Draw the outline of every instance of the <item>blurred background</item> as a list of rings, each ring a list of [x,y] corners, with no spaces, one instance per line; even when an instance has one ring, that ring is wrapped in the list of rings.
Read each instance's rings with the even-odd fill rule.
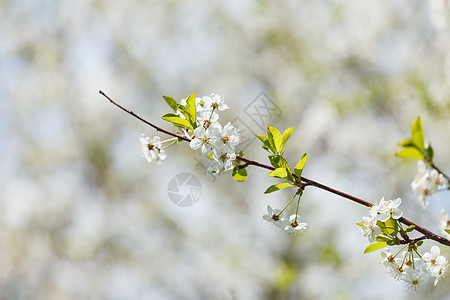
[[[438,233],[441,207],[450,212],[449,192],[432,195],[428,209],[424,211],[409,186],[416,170],[416,162],[395,158],[396,143],[410,136],[410,126],[419,114],[424,124],[426,139],[433,142],[436,165],[450,172],[450,24],[450,7],[446,0],[347,1],[343,0],[295,1],[236,0],[232,1],[104,1],[98,0],[60,1],[0,0],[0,151],[3,157],[0,167],[0,299],[424,299],[450,299],[449,280],[434,287],[431,281],[419,292],[408,291],[404,284],[391,278],[380,264],[379,252],[362,254],[367,244],[356,224],[368,209],[329,193],[311,188],[305,191],[300,208],[301,220],[311,225],[307,235],[293,237],[268,227],[261,218],[268,204],[281,209],[290,198],[292,190],[264,195],[266,187],[278,181],[268,177],[265,170],[249,167],[246,183],[236,183],[228,173],[214,178],[206,174],[199,155],[184,142],[167,149],[167,158],[161,165],[149,164],[140,155],[139,134],[156,135],[156,131],[114,107],[97,92],[101,90],[126,107],[161,127],[173,129],[160,117],[171,110],[161,97],[167,95],[179,100],[197,91],[197,95],[221,94],[231,108],[220,115],[222,125],[239,117],[256,134],[265,133],[246,113],[263,91],[277,112],[264,121],[282,130],[296,126],[285,155],[294,166],[303,152],[310,152],[304,176],[370,201],[401,197],[406,217]],[[168,197],[168,183],[175,175],[188,172],[201,182],[201,196],[197,203],[188,207],[175,206]],[[246,145],[246,156],[267,164],[268,159],[257,140]],[[450,250],[441,245],[441,251],[450,259]],[[426,241],[423,250],[427,250],[435,243]]]

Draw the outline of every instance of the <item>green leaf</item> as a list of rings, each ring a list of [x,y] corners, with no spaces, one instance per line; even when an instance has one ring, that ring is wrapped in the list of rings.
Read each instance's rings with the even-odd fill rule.
[[[412,137],[412,141],[420,151],[423,151],[424,149],[424,135],[422,123],[420,117],[418,117],[411,127]]]
[[[387,243],[385,242],[376,242],[371,244],[364,250],[364,254],[365,254],[378,250],[387,246]]]
[[[431,146],[431,144],[429,144],[427,148],[425,150],[426,157],[425,160],[429,162],[432,162],[434,154],[434,152]]]
[[[405,148],[396,153],[395,155],[399,157],[411,159],[415,159],[422,160],[423,158],[422,154],[417,148],[411,147],[405,147]]]
[[[394,240],[389,240],[385,243],[387,243],[387,245],[392,246],[396,245],[398,243]]]
[[[444,231],[448,233],[449,235],[450,233],[450,229],[444,229]]]
[[[263,142],[264,143],[267,139],[268,141],[268,139],[267,135],[256,135],[257,138],[261,140],[261,142]]]
[[[423,241],[421,240],[416,243],[417,246],[421,246],[423,243]]]
[[[189,115],[190,117],[191,123],[195,124],[196,122],[196,105],[195,103],[196,93],[194,93],[186,99],[186,111]]]
[[[275,153],[276,152],[274,148],[272,146],[269,140],[268,136],[264,135],[256,135],[263,143],[262,148],[267,151],[271,153]]]
[[[175,112],[178,110],[178,103],[172,98],[168,96],[163,96],[163,97],[165,100],[169,105]]]
[[[390,218],[385,222],[382,222],[378,220],[377,223],[381,230],[381,233],[386,236],[391,236],[393,237],[397,235],[398,231],[398,227],[397,223],[394,219]]]
[[[390,239],[386,237],[382,236],[377,236],[376,239],[377,242],[386,242],[390,241]]]
[[[301,158],[299,162],[297,164],[294,169],[294,173],[299,177],[301,177],[302,172],[306,162],[308,153],[304,153]]]
[[[281,134],[278,129],[274,128],[275,127],[268,126],[267,129],[267,135],[272,149],[274,149],[274,153],[280,153],[281,151],[281,147],[282,139]]]
[[[412,140],[410,139],[406,139],[408,140],[404,140],[400,142],[397,144],[398,146],[407,147],[414,147],[414,144]]]
[[[173,114],[169,113],[170,114],[166,114],[161,118],[163,119],[174,124],[176,126],[180,126],[185,127],[189,129],[193,129],[192,125],[185,119],[180,118],[178,115]]]
[[[413,225],[411,225],[406,228],[406,232],[412,232],[415,228],[415,226]]]
[[[285,146],[292,133],[294,129],[294,127],[290,127],[292,128],[288,128],[283,132],[282,137],[281,148],[282,150],[280,151],[284,152],[285,148]]]
[[[275,184],[268,187],[264,193],[266,194],[274,192],[285,188],[293,186],[292,185],[292,184],[285,182],[286,183]]]
[[[285,158],[280,155],[270,155],[269,158],[271,165],[276,168],[286,168],[290,174],[291,172],[289,165]]]
[[[247,172],[245,168],[240,168],[236,166],[237,167],[234,167],[232,174],[233,179],[235,179],[237,181],[242,182],[246,180],[247,176]]]
[[[292,176],[286,168],[283,168],[282,167],[275,169],[275,170],[268,174],[268,176],[278,178],[287,180],[292,181]]]

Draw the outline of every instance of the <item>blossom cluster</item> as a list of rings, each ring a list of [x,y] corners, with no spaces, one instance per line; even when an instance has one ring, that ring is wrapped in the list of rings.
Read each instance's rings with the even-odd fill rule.
[[[235,148],[240,142],[240,136],[238,130],[229,121],[223,128],[219,121],[219,115],[216,111],[222,111],[230,108],[224,102],[223,98],[216,94],[209,96],[198,97],[195,99],[196,111],[196,121],[198,126],[194,129],[190,142],[190,147],[194,150],[200,149],[202,154],[210,158],[209,163],[208,172],[212,173],[216,173],[229,170],[233,168],[233,163],[236,158]],[[177,113],[181,118],[184,114]],[[182,100],[182,105],[184,105],[186,100]]]
[[[368,239],[370,243],[374,242],[377,236],[381,234],[381,228],[377,225],[377,221],[386,222],[389,218],[396,219],[396,220],[402,217],[403,213],[399,208],[401,201],[400,197],[394,200],[386,200],[385,201],[383,197],[378,204],[377,202],[370,208],[368,216],[363,216],[362,229],[361,227],[362,235]]]
[[[427,252],[421,255],[415,250],[408,248],[408,251],[400,251],[394,255],[391,254],[389,249],[381,252],[382,263],[384,267],[395,279],[403,281],[411,288],[415,290],[427,282],[430,278],[434,278],[434,286],[449,273],[449,264],[446,258],[440,254],[440,248],[437,246],[432,246],[429,253]],[[418,254],[418,257],[414,257],[414,253]]]
[[[448,188],[447,187],[448,183],[444,175],[440,173],[435,169],[421,160],[417,163],[417,172],[415,178],[411,184],[412,189],[418,197],[421,204],[424,209],[428,206],[428,201],[427,196],[434,194],[436,191]]]
[[[290,234],[302,234],[308,229],[309,225],[306,223],[300,223],[300,216],[297,214],[292,214],[288,219],[284,216],[282,211],[278,209],[273,209],[269,204],[267,207],[267,214],[263,215],[263,219],[276,228],[280,228]]]

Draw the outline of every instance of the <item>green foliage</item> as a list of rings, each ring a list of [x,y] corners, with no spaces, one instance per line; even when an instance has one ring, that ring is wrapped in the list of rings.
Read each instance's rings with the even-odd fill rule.
[[[299,162],[297,164],[294,169],[295,174],[300,178],[304,167],[307,159],[307,153],[304,153],[301,158]]]
[[[196,93],[194,93],[186,99],[186,111],[190,118],[189,118],[194,127],[195,127],[196,121],[196,107],[195,103]]]
[[[282,152],[283,154],[286,148],[286,144],[291,135],[293,131],[294,127],[290,127],[292,128],[287,128],[283,133],[282,138],[281,149],[282,147]]]
[[[266,194],[274,192],[285,188],[293,186],[291,183],[290,183],[284,182],[286,183],[275,184],[268,187],[264,193]]]
[[[170,113],[162,116],[162,120],[163,119],[174,124],[175,126],[180,127],[185,127],[189,129],[193,129],[193,127],[190,122],[185,119],[181,118],[177,115]]]
[[[406,232],[412,232],[415,228],[415,226],[414,225],[410,225],[410,226],[406,228]]]
[[[256,135],[256,137],[258,137],[262,142],[263,143],[262,148],[267,151],[271,153],[273,153],[273,151],[270,144],[268,137],[269,136],[263,135]]]
[[[394,219],[390,218],[385,222],[377,221],[377,225],[380,227],[382,235],[394,237],[397,235],[398,231],[398,225],[396,221]]]
[[[168,104],[174,111],[175,113],[178,109],[178,103],[172,98],[168,96],[163,96],[163,97]]]
[[[387,242],[392,240],[387,237],[383,236],[377,236],[376,239],[377,242]]]
[[[425,141],[423,127],[422,122],[419,116],[412,125],[411,130],[411,139],[406,139],[397,144],[404,148],[395,154],[396,156],[409,159],[413,159],[424,160],[427,162],[432,162],[434,154],[431,144],[425,145]]]
[[[256,135],[261,141],[263,143],[262,148],[267,151],[275,155],[283,154],[286,148],[286,144],[292,133],[294,128],[292,127],[285,130],[282,135],[279,130],[273,127],[269,126],[267,128],[267,135]]]
[[[282,137],[280,131],[274,127],[268,126],[267,129],[267,134],[270,144],[272,148],[274,154],[281,153]]]
[[[388,246],[387,242],[375,242],[371,244],[364,250],[364,254],[365,254],[378,250],[387,246]]]
[[[280,155],[273,155],[268,157],[272,166],[276,168],[280,168],[280,167],[288,169],[290,173],[292,173],[289,166],[287,160],[286,162],[285,158]]]
[[[445,232],[449,234],[450,234],[450,229],[444,229]]]
[[[268,176],[282,179],[290,181],[293,181],[293,178],[291,173],[289,169],[287,168],[279,167],[281,168],[276,168],[275,170],[268,174]]]
[[[180,111],[185,118],[185,120],[178,115],[172,113],[166,114],[161,118],[173,124],[178,127],[185,127],[189,129],[193,129],[197,127],[196,120],[196,112],[195,97],[195,93],[194,93],[186,99],[186,107],[178,103],[172,98],[168,96],[162,96],[168,104],[175,112]]]
[[[418,117],[411,127],[412,137],[412,142],[416,147],[418,150],[423,151],[424,149],[424,137],[423,126],[420,117]]]
[[[247,176],[247,172],[245,168],[240,168],[237,166],[235,167],[234,168],[232,174],[233,179],[235,179],[237,181],[242,182],[246,180]]]
[[[422,154],[417,148],[413,147],[405,147],[405,148],[396,153],[396,156],[404,158],[413,159],[423,160],[423,156]]]

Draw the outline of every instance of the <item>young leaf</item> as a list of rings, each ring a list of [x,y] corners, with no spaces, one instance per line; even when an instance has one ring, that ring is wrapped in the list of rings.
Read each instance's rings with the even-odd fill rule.
[[[412,140],[413,142],[420,151],[423,151],[424,149],[424,135],[422,123],[420,117],[418,117],[411,127],[412,136]]]
[[[268,141],[268,137],[265,135],[256,135],[257,138],[261,140],[261,142],[263,142],[264,143],[267,139]]]
[[[414,147],[414,144],[412,140],[410,139],[406,139],[408,140],[404,140],[400,142],[397,144],[398,146],[407,147]]]
[[[274,148],[272,146],[269,140],[268,136],[264,135],[256,135],[263,143],[262,148],[267,151],[271,153],[275,153],[276,152]]]
[[[406,232],[412,232],[415,228],[415,226],[413,225],[411,225],[406,228]]]
[[[281,147],[282,139],[281,134],[278,129],[274,128],[275,127],[268,126],[267,129],[267,134],[270,144],[274,150],[274,153],[280,153],[281,151]]]
[[[232,174],[233,179],[237,180],[235,181],[244,182],[247,177],[247,172],[245,168],[238,168],[237,166],[235,167],[234,168]]]
[[[428,145],[428,146],[425,150],[426,157],[425,160],[429,162],[432,162],[434,154],[433,150],[431,146],[432,145]]]
[[[286,183],[275,184],[268,187],[264,193],[266,194],[274,192],[285,188],[288,187],[292,186],[292,184],[285,182]]]
[[[185,127],[189,129],[193,129],[192,125],[185,119],[180,118],[178,115],[173,114],[169,113],[171,114],[166,114],[161,118],[163,119],[174,124],[176,126],[181,126]]]
[[[304,153],[301,158],[299,162],[297,164],[294,169],[294,173],[299,177],[301,177],[302,172],[306,162],[307,158],[307,153]]]
[[[376,242],[371,244],[364,250],[364,254],[365,254],[378,250],[387,246],[387,243],[385,242]]]
[[[289,166],[288,162],[280,155],[270,155],[269,158],[271,165],[276,168],[285,168],[290,173],[292,173]]]
[[[194,125],[196,122],[196,105],[195,103],[196,93],[194,93],[186,99],[186,111],[189,115],[192,122]]]
[[[444,231],[448,233],[449,235],[450,233],[450,229],[444,229]]]
[[[285,148],[285,146],[293,131],[294,127],[290,127],[292,128],[288,128],[283,132],[282,137],[281,147],[281,151],[284,152]]]
[[[376,239],[377,242],[386,242],[390,241],[390,239],[386,237],[382,236],[377,236]]]
[[[381,231],[382,234],[388,236],[396,236],[398,232],[398,227],[397,223],[394,219],[390,218],[385,222],[377,221],[377,225],[380,227]]]
[[[178,109],[178,103],[172,98],[168,96],[163,96],[163,97],[170,107],[176,112]]]
[[[287,180],[292,181],[292,176],[288,171],[286,168],[283,168],[281,167],[276,169],[267,175],[273,177]]]
[[[405,147],[405,148],[401,150],[395,154],[396,156],[404,158],[417,159],[422,160],[423,158],[422,154],[417,148],[411,147]]]

